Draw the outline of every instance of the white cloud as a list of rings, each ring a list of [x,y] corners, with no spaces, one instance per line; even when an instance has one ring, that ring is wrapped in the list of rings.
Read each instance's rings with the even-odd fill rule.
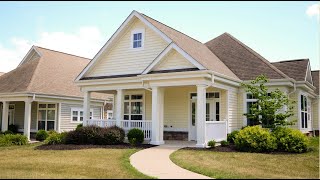
[[[10,39],[10,45],[13,47],[5,47],[0,44],[0,72],[7,72],[15,68],[23,58],[31,47],[33,45],[68,53],[90,58],[92,58],[99,50],[102,47],[105,40],[102,35],[100,30],[96,27],[80,27],[77,31],[73,33],[57,32],[41,32],[38,38],[34,41],[30,41],[26,39],[22,38],[17,38],[15,37]]]
[[[309,17],[318,16],[319,18],[320,5],[318,4],[314,4],[310,6],[309,6],[306,11],[306,13]]]

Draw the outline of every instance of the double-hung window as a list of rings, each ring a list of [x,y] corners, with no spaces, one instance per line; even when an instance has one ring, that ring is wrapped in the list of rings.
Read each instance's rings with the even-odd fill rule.
[[[83,109],[81,108],[71,108],[71,122],[76,122],[74,123],[79,122],[77,123],[82,122],[83,122],[84,117],[83,116]],[[93,117],[93,111],[94,110],[90,109],[90,119],[94,118]]]
[[[134,94],[132,95],[125,95],[124,98],[124,120],[143,120],[143,95],[141,94]]]
[[[55,130],[56,114],[57,110],[57,106],[56,104],[46,103],[39,103],[38,106],[38,130],[44,130],[48,131],[51,130]]]
[[[308,117],[309,119],[308,112],[308,101],[306,96],[302,95],[301,94],[300,100],[300,104],[301,120],[301,128],[308,128]]]
[[[257,100],[251,93],[247,93],[246,96],[246,113],[251,113],[251,109],[254,104],[256,104]],[[247,125],[251,126],[252,125],[256,125],[255,123],[257,120],[249,118],[247,118]]]

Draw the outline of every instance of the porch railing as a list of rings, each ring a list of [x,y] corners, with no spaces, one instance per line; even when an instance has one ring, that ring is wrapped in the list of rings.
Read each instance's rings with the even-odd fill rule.
[[[152,121],[150,120],[120,120],[119,123],[120,125],[118,126],[124,129],[126,134],[127,134],[130,129],[136,128],[140,129],[144,132],[144,136],[145,140],[149,140],[151,139],[152,131]],[[109,120],[101,119],[91,119],[87,121],[87,125],[95,125],[101,127],[108,127],[112,126],[117,125],[117,120],[113,120],[107,119]]]
[[[224,121],[206,121],[206,141],[215,140],[215,141],[219,141],[226,140],[227,139],[227,135],[228,123],[225,119]]]

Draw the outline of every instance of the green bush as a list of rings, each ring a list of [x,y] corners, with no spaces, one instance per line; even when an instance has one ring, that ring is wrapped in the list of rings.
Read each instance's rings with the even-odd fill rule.
[[[111,144],[109,145],[115,144],[119,144],[123,143],[125,136],[125,131],[123,129],[116,126],[111,126],[113,127],[108,127],[105,131],[103,137],[103,144]]]
[[[249,126],[245,128],[239,131],[240,132],[236,135],[235,142],[234,140],[237,149],[241,151],[250,152],[271,152],[278,148],[277,147],[276,139],[269,131],[269,130],[261,128],[260,126]]]
[[[26,145],[28,142],[28,140],[26,136],[19,134],[7,134],[3,135],[0,135],[0,146],[4,146],[19,145]]]
[[[8,130],[2,133],[6,135],[7,134],[15,134],[10,130]]]
[[[229,142],[224,140],[220,142],[221,146],[224,147],[229,145]]]
[[[236,137],[236,136],[239,132],[240,131],[237,130],[233,131],[229,134],[227,136],[227,141],[230,143],[234,143],[234,141]]]
[[[78,124],[76,128],[76,130],[82,128],[83,126],[83,124]]]
[[[129,130],[128,135],[127,133],[128,140],[130,144],[135,146],[138,145],[142,144],[144,140],[144,135],[143,131],[137,128],[132,128],[134,129]]]
[[[215,144],[216,144],[215,140],[212,140],[208,142],[207,145],[211,148],[215,148]]]
[[[65,143],[68,144],[87,144],[102,145],[115,144],[119,144],[123,142],[125,134],[123,129],[113,126],[114,127],[103,128],[96,126],[84,126],[86,127],[79,128],[73,131],[68,132],[65,138]]]
[[[67,134],[67,132],[58,133],[56,132],[52,132],[44,142],[45,142],[45,144],[51,145],[60,144],[64,144],[65,142],[65,138]]]
[[[305,135],[300,131],[298,130],[285,127],[278,127],[272,131],[273,136],[277,139],[277,142],[278,150],[281,151],[289,152],[298,153],[306,152],[308,149],[309,140],[306,135]]]
[[[8,126],[8,130],[12,132],[14,134],[18,133],[18,126],[13,124],[11,124]]]
[[[41,141],[45,140],[49,135],[47,131],[43,130],[39,130],[36,134],[36,140]]]

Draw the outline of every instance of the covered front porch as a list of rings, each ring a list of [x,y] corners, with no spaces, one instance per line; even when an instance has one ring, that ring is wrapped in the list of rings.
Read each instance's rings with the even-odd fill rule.
[[[152,144],[158,145],[163,144],[165,140],[177,140],[196,141],[197,147],[206,147],[208,141],[213,140],[217,141],[226,140],[227,134],[230,131],[228,122],[230,101],[229,89],[225,86],[213,83],[211,76],[206,78],[198,78],[175,81],[172,79],[167,81],[156,79],[156,75],[143,81],[143,86],[139,85],[134,87],[132,83],[121,86],[114,87],[107,85],[102,85],[86,87],[82,88],[85,94],[84,103],[84,116],[85,118],[84,125],[97,125],[103,127],[107,127],[116,125],[122,128],[127,132],[133,128],[139,128],[144,132],[146,141]],[[114,94],[114,119],[109,120],[101,119],[88,119],[88,108],[90,105],[91,92]]]

